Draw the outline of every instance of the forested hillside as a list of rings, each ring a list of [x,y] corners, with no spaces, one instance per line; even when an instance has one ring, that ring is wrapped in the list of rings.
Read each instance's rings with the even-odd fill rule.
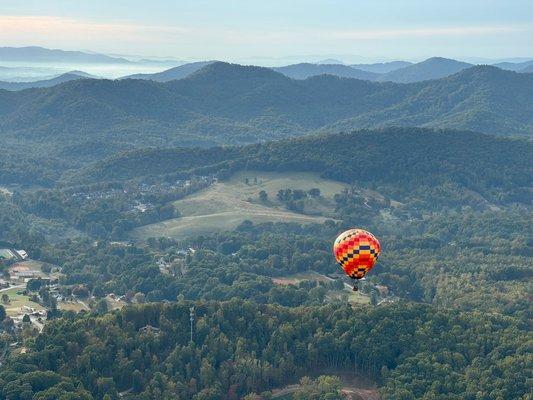
[[[531,91],[533,80],[530,74],[520,74],[491,67],[474,67],[444,79],[411,84],[376,83],[325,76],[315,77],[301,81],[292,80],[269,69],[217,63],[212,63],[185,79],[162,84],[141,80],[108,81],[104,80],[85,80],[68,83],[51,88],[12,93],[3,92],[0,96],[0,127],[2,135],[17,133],[28,140],[46,137],[52,140],[70,140],[79,135],[114,141],[119,133],[137,144],[143,141],[147,145],[192,140],[201,133],[205,143],[242,143],[300,134],[335,124],[353,128],[386,125],[421,125],[464,128],[505,135],[531,133]],[[246,129],[246,133],[239,134],[239,126]],[[153,134],[158,131],[157,141]]]
[[[377,131],[365,130],[348,134],[320,135],[250,146],[190,150],[181,148],[164,150],[152,149],[125,153],[88,167],[70,177],[70,182],[95,182],[109,180],[131,179],[145,175],[169,175],[183,173],[217,173],[223,175],[243,168],[263,170],[288,171],[316,171],[329,178],[346,182],[385,188],[400,199],[415,197],[435,200],[428,188],[449,184],[475,191],[491,201],[528,201],[527,188],[531,186],[533,147],[529,141],[496,137],[470,132],[406,128],[391,128]]]
[[[4,152],[1,161],[0,182],[9,183],[25,180],[30,183],[49,185],[68,169],[75,169],[123,150],[150,147],[181,147],[246,144],[302,135],[315,132],[348,132],[360,127],[404,126],[424,126],[466,129],[502,135],[529,135],[532,131],[533,75],[505,71],[492,67],[473,67],[446,78],[409,84],[380,83],[322,75],[303,80],[293,80],[266,68],[240,66],[222,63],[211,63],[187,78],[163,83],[148,80],[130,79],[116,81],[89,79],[72,81],[49,88],[31,89],[16,92],[0,91],[0,138],[9,152]]]
[[[338,305],[311,309],[289,309],[272,306],[259,306],[249,302],[232,301],[227,303],[196,303],[194,313],[196,319],[192,343],[189,334],[189,304],[160,305],[156,304],[134,307],[103,316],[71,316],[51,323],[25,354],[11,360],[0,374],[2,397],[8,399],[46,398],[95,399],[118,398],[118,392],[128,391],[120,397],[131,399],[237,399],[254,392],[258,394],[289,382],[291,377],[312,368],[318,369],[328,367],[360,368],[372,374],[382,373],[385,386],[383,392],[386,399],[416,399],[436,397],[452,399],[477,398],[521,398],[529,393],[525,380],[528,355],[524,342],[527,336],[525,327],[500,317],[441,310],[436,312],[427,306],[400,304],[354,313],[350,307]],[[504,371],[498,380],[488,379],[495,369]],[[502,352],[510,355],[503,361],[500,356]]]

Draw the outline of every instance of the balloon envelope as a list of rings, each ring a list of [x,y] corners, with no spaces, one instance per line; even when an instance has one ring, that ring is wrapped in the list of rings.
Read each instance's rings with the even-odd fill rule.
[[[367,272],[371,270],[377,261],[380,251],[380,244],[376,237],[368,231],[361,229],[350,229],[340,234],[335,241],[333,248],[334,255],[337,261],[343,269],[346,274],[352,278],[357,279],[363,278]]]

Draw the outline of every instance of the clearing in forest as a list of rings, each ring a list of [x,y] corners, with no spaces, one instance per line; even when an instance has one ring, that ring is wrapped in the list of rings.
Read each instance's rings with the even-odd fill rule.
[[[327,294],[328,299],[342,300],[343,299],[353,305],[361,305],[370,303],[370,297],[362,292],[360,291],[354,292],[351,285],[344,282],[344,288],[339,290],[329,290]],[[297,285],[304,280],[323,282],[333,281],[334,279],[313,271],[308,271],[284,276],[272,277],[272,282],[278,285]]]
[[[334,207],[334,195],[346,188],[346,184],[322,178],[315,173],[288,172],[284,173],[251,171],[242,171],[233,175],[229,180],[217,183],[203,190],[186,197],[173,203],[183,216],[134,229],[133,237],[140,239],[151,237],[168,237],[181,238],[193,235],[234,229],[246,219],[255,223],[272,222],[320,223],[332,215]],[[302,212],[291,211],[277,197],[278,192],[285,189],[298,190],[308,193],[312,189],[319,189],[319,195],[308,195],[299,202],[304,205]],[[260,197],[262,191],[266,192],[266,196]]]
[[[19,286],[15,286],[10,288],[0,290],[0,295],[7,295],[10,300],[6,303],[2,303],[8,316],[14,317],[26,314],[31,314],[32,310],[39,311],[43,311],[44,307],[30,300],[28,296],[21,293],[25,289]]]

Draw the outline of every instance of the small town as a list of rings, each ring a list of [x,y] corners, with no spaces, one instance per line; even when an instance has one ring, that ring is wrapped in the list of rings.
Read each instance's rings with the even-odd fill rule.
[[[4,329],[13,332],[21,331],[26,327],[30,327],[40,332],[43,328],[46,320],[50,313],[58,310],[80,312],[91,310],[95,303],[83,286],[75,286],[69,290],[60,287],[59,280],[62,274],[59,266],[32,259],[26,250],[0,246],[0,267],[3,267],[0,279],[0,303],[5,310],[5,319],[3,323]],[[105,299],[109,309],[122,307],[125,303],[123,299],[110,293]]]

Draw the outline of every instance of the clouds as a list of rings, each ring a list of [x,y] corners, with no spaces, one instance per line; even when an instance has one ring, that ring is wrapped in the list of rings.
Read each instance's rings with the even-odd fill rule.
[[[433,55],[455,56],[449,52],[462,46],[470,55],[493,56],[508,56],[512,54],[487,54],[487,50],[510,49],[515,51],[514,55],[528,55],[519,53],[527,48],[533,33],[532,27],[524,23],[458,23],[424,24],[422,19],[416,24],[389,23],[368,21],[364,24],[348,24],[323,23],[313,26],[305,22],[305,10],[301,10],[301,19],[273,24],[261,20],[255,25],[249,19],[240,24],[221,19],[217,22],[207,22],[201,19],[181,18],[177,15],[173,24],[166,18],[159,21],[152,18],[128,20],[126,15],[122,19],[114,20],[107,16],[87,18],[79,16],[51,15],[0,15],[0,45],[22,46],[27,45],[37,45],[70,49],[88,49],[102,52],[129,53],[152,55],[171,55],[183,58],[205,59],[209,58],[232,59],[266,55],[274,57],[308,53],[315,54],[347,53],[417,58]],[[485,54],[475,53],[481,49]]]

